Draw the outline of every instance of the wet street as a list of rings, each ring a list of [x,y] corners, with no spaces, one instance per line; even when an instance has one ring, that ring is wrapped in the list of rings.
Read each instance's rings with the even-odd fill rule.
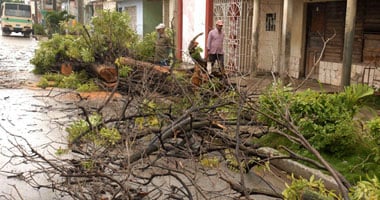
[[[34,38],[25,38],[18,34],[13,34],[6,37],[0,36],[0,88],[17,88],[21,84],[25,83],[29,80],[36,80],[37,77],[32,74],[33,65],[28,61],[33,57],[34,51],[37,47],[38,43]]]
[[[10,157],[20,154],[16,147],[26,145],[25,139],[29,144],[47,157],[54,156],[57,148],[66,148],[64,125],[67,124],[67,115],[71,115],[67,105],[48,97],[49,91],[31,87],[39,78],[31,72],[34,66],[29,61],[34,56],[34,51],[38,46],[38,42],[33,38],[25,38],[20,35],[13,35],[5,37],[0,35],[0,154],[0,200],[5,199],[26,199],[30,200],[45,199],[62,199],[50,190],[42,189],[38,190],[31,187],[18,179],[24,179],[26,174],[35,167],[22,159],[14,159],[9,163]],[[44,177],[37,177],[37,181],[44,182]]]
[[[78,111],[72,100],[66,100],[60,96],[53,97],[63,91],[45,89],[40,89],[35,86],[38,81],[39,77],[31,73],[34,67],[29,61],[34,56],[34,52],[38,45],[38,41],[32,38],[25,38],[20,35],[14,35],[7,37],[0,36],[0,200],[11,199],[44,200],[66,199],[51,190],[34,188],[19,179],[28,179],[30,174],[39,166],[23,159],[19,149],[27,149],[29,145],[47,158],[57,157],[56,153],[58,148],[65,149],[67,148],[65,127],[78,115]],[[265,185],[256,174],[250,173],[248,180],[252,185]],[[282,181],[277,178],[270,175],[262,175],[267,180],[274,179],[272,180],[282,187]],[[36,176],[32,176],[40,183],[48,183],[41,172]],[[254,199],[261,200],[276,199],[258,195]],[[111,106],[112,109],[121,110],[116,106]],[[8,161],[12,158],[12,162]]]

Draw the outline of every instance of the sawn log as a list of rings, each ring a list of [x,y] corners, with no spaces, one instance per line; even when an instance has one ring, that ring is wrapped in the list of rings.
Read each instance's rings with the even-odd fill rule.
[[[141,61],[139,61],[129,57],[121,57],[120,59],[120,63],[125,65],[129,65],[137,67],[151,68],[157,71],[158,72],[166,73],[170,73],[170,72],[169,68],[164,66],[156,65],[152,63]]]
[[[93,72],[107,83],[113,83],[117,81],[117,71],[116,66],[112,65],[102,64],[92,64],[91,67],[91,71]],[[169,68],[153,64],[148,62],[140,61],[134,59],[129,57],[121,57],[119,61],[120,61],[120,64],[133,66],[134,67],[138,68],[140,67],[148,69],[152,69],[157,72],[166,74],[170,72]]]
[[[117,72],[115,66],[103,64],[92,64],[91,66],[91,70],[98,76],[107,83],[113,83],[117,81]]]

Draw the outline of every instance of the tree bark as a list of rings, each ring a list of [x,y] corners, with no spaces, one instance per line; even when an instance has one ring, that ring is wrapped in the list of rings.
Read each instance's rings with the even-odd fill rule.
[[[120,63],[124,65],[129,65],[137,67],[151,68],[159,72],[164,73],[170,73],[170,69],[168,67],[164,67],[162,66],[156,65],[152,63],[141,61],[139,61],[129,57],[121,57],[120,59]]]
[[[92,64],[91,66],[91,70],[102,79],[107,83],[113,83],[117,81],[117,70],[115,66],[111,66],[103,64]]]

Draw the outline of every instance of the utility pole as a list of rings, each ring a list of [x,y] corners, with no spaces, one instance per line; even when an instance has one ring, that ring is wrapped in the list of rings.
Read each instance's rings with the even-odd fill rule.
[[[260,0],[254,0],[253,8],[253,12],[252,29],[253,30],[252,35],[252,45],[253,53],[252,51],[253,62],[253,66],[251,69],[251,76],[256,76],[258,64],[258,48],[259,30],[259,23],[260,17],[259,19],[260,9]]]
[[[294,4],[293,0],[284,0],[283,13],[283,24],[284,24],[282,28],[281,51],[281,59],[279,73],[282,80],[285,85],[288,83],[289,79],[289,74],[288,76],[289,70],[290,61],[291,41],[291,33],[293,17],[293,4]]]
[[[82,24],[84,24],[84,15],[83,4],[83,0],[78,0],[78,5],[77,3],[78,8],[77,6],[78,12],[78,22]]]
[[[37,0],[34,0],[35,14],[34,19],[34,23],[38,24],[39,23],[38,18],[38,7]]]
[[[352,58],[353,46],[355,30],[356,15],[357,5],[357,0],[347,0],[346,16],[345,27],[345,36],[344,41],[343,58],[342,73],[342,77],[341,86],[349,86],[350,84],[351,74]]]
[[[57,11],[57,0],[53,0],[53,10],[56,11]]]

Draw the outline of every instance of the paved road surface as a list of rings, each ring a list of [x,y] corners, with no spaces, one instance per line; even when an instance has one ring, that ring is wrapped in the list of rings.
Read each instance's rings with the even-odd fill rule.
[[[11,134],[24,137],[33,147],[38,149],[47,156],[53,156],[57,147],[65,148],[66,134],[63,127],[68,123],[67,116],[75,116],[71,109],[66,109],[70,104],[63,104],[53,99],[44,97],[49,91],[26,87],[39,78],[31,73],[33,66],[29,62],[34,55],[34,51],[38,46],[38,41],[32,38],[25,38],[20,35],[13,35],[9,37],[4,37],[0,36],[0,153],[0,200],[6,199],[3,195],[7,195],[19,200],[18,191],[24,199],[33,200],[39,200],[62,199],[51,191],[47,190],[36,190],[26,185],[22,182],[14,178],[7,178],[15,173],[27,171],[34,167],[27,163],[16,163],[16,165],[8,164],[9,156],[16,151],[11,143],[19,142],[25,145],[21,140],[14,137]],[[248,180],[253,185],[263,185],[262,180],[252,173]],[[263,200],[273,199],[257,196],[254,199]],[[276,177],[269,177],[270,180]],[[45,180],[41,176],[41,180]]]
[[[39,79],[31,72],[34,66],[29,63],[39,42],[32,38],[25,38],[20,35],[2,36],[0,31],[0,154],[0,200],[7,199],[11,196],[16,199],[39,200],[62,199],[55,195],[52,191],[44,190],[36,190],[15,178],[8,178],[17,173],[27,171],[34,167],[27,163],[9,163],[9,156],[17,151],[11,143],[15,143],[26,144],[21,140],[10,135],[12,134],[24,137],[35,148],[41,151],[47,156],[53,156],[56,148],[60,147],[65,148],[65,144],[60,142],[65,142],[65,133],[62,127],[66,119],[62,117],[68,114],[66,109],[60,103],[45,97],[48,91],[24,88],[31,82]],[[45,179],[40,177],[42,181]]]

